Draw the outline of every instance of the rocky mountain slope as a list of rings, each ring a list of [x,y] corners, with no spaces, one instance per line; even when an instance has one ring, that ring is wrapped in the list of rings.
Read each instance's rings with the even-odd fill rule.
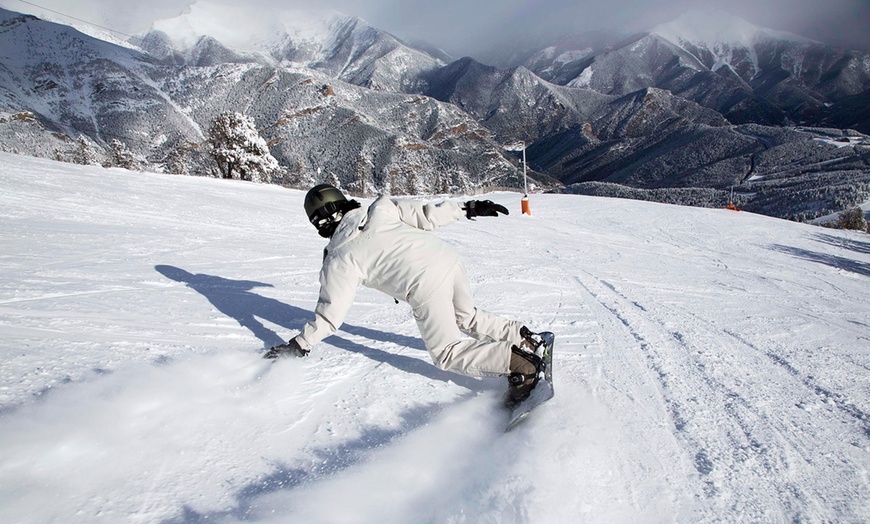
[[[663,89],[648,87],[622,96],[604,95],[595,90],[549,84],[522,67],[498,70],[464,58],[430,76],[428,95],[458,105],[504,140],[522,140],[529,144],[527,154],[531,167],[558,179],[576,193],[651,199],[681,204],[724,207],[733,197],[746,210],[793,219],[807,219],[833,212],[870,199],[870,138],[857,132],[822,128],[766,126],[755,124],[734,125],[721,113]]]
[[[389,187],[396,192],[471,191],[481,186],[516,184],[516,168],[484,128],[459,108],[420,96],[373,89],[371,83],[383,69],[364,51],[344,71],[369,87],[343,82],[332,75],[326,54],[309,55],[317,67],[280,66],[264,63],[263,55],[231,51],[211,37],[199,37],[192,47],[157,56],[100,41],[67,27],[4,11],[0,12],[0,44],[6,52],[0,64],[0,136],[4,150],[57,158],[72,157],[81,137],[97,149],[116,138],[153,164],[177,172],[209,173],[213,168],[205,151],[204,136],[212,120],[223,111],[237,111],[252,116],[277,159],[287,170],[286,182],[307,183],[319,176],[371,193]]]
[[[369,25],[361,19],[331,11],[288,11],[252,13],[248,7],[223,5],[207,2],[196,2],[182,15],[173,19],[158,21],[149,32],[142,37],[141,45],[149,54],[178,65],[207,66],[230,62],[258,62],[268,66],[307,68],[322,72],[339,80],[377,90],[404,92],[416,92],[423,89],[419,82],[422,74],[443,66],[443,62],[427,53],[408,46],[392,35]]]
[[[564,85],[590,88],[603,93],[621,95],[648,87],[658,87],[716,110],[736,124],[751,123],[775,125],[794,124],[856,129],[865,133],[870,132],[870,120],[866,112],[858,118],[845,109],[870,96],[870,53],[835,48],[788,33],[757,27],[742,19],[719,12],[691,11],[674,21],[606,48],[594,50],[581,44],[574,47],[545,49],[528,60],[527,65],[543,78]]]

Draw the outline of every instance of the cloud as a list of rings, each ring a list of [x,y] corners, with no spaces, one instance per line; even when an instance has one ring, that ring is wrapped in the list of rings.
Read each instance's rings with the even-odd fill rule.
[[[46,19],[63,23],[73,23],[78,20],[88,22],[114,31],[121,35],[134,34],[148,29],[154,20],[178,16],[191,2],[174,0],[149,0],[145,2],[134,0],[37,0],[33,2],[17,0],[0,0],[0,7],[13,11],[31,14]]]
[[[372,25],[408,40],[423,40],[444,49],[454,56],[474,55],[499,46],[528,41],[543,35],[575,34],[594,30],[617,31],[625,35],[645,30],[675,18],[686,10],[706,7],[719,9],[764,27],[793,32],[806,37],[842,46],[870,50],[870,3],[866,0],[654,0],[440,0],[436,2],[429,0],[249,0],[245,5],[253,11],[269,9],[331,9],[363,18]],[[128,33],[145,31],[155,19],[176,17],[192,2],[185,0],[38,0],[37,4]],[[20,0],[0,0],[0,5],[8,9],[39,14],[39,9]],[[214,2],[236,3],[231,0],[207,0]]]
[[[743,18],[757,25],[796,33],[806,37],[836,44],[870,50],[870,3],[866,0],[763,0],[509,0],[505,1],[483,0],[439,1],[406,0],[380,12],[373,13],[371,23],[404,37],[416,36],[441,46],[454,54],[470,54],[487,46],[504,45],[546,35],[575,34],[595,30],[614,31],[627,35],[642,31],[674,19],[687,10],[702,8],[718,9]]]

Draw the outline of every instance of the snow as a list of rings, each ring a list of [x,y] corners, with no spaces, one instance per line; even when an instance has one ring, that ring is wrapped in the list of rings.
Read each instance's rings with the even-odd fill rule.
[[[297,43],[308,42],[319,45],[331,36],[331,26],[348,17],[335,11],[325,10],[305,10],[285,9],[281,10],[253,9],[249,6],[223,4],[198,0],[189,6],[181,16],[155,21],[151,29],[164,32],[178,49],[189,49],[203,36],[210,36],[233,49],[245,52],[262,52],[278,48],[288,35]]]
[[[650,31],[676,43],[681,40],[704,45],[711,50],[723,44],[732,45],[738,45],[751,48],[756,39],[766,36],[797,43],[807,43],[812,41],[804,37],[788,32],[759,27],[741,18],[716,9],[693,9],[686,12],[673,21],[658,25]]]
[[[829,138],[823,138],[819,137],[812,139],[815,141],[824,144],[834,146],[838,148],[859,146],[870,147],[870,142],[867,141],[865,136],[843,136],[845,137]]]
[[[796,34],[759,27],[743,19],[715,9],[695,9],[685,12],[675,20],[654,27],[650,32],[658,35],[679,46],[690,44],[711,51],[717,60],[712,70],[717,70],[725,65],[738,69],[732,61],[738,60],[738,51],[745,51],[756,73],[760,71],[759,62],[755,45],[760,41],[766,39],[789,42],[803,45],[813,42]]]
[[[593,66],[590,65],[582,71],[580,75],[569,83],[569,87],[589,87],[591,84],[593,73]]]
[[[675,42],[683,40],[695,43],[706,43],[711,50],[718,44],[739,44],[746,47],[751,47],[756,36],[762,29],[741,18],[719,11],[693,10],[685,13],[673,21],[662,24],[650,31]]]
[[[870,521],[870,362],[869,237],[738,212],[569,195],[532,195],[533,217],[520,215],[519,193],[485,195],[511,208],[511,216],[456,223],[435,232],[462,253],[478,306],[557,334],[554,370],[556,397],[510,434],[501,432],[508,417],[498,406],[504,380],[463,378],[432,367],[408,307],[363,287],[343,328],[304,359],[262,360],[261,350],[291,336],[313,315],[323,243],[302,215],[302,192],[246,182],[132,172],[0,154],[0,520],[4,522],[406,522],[699,522]]]
[[[7,20],[11,17],[17,16],[25,11],[43,20],[57,24],[70,27],[81,33],[102,41],[110,43],[116,46],[124,47],[136,51],[141,51],[137,46],[125,40],[131,36],[121,32],[115,31],[107,27],[103,27],[91,24],[82,19],[77,19],[62,15],[56,12],[47,11],[40,7],[25,2],[26,6],[17,5],[12,9],[0,15],[0,19]],[[0,6],[0,9],[6,9],[6,6]],[[8,47],[4,51],[9,52]]]
[[[588,47],[582,49],[570,50],[563,52],[553,59],[553,66],[558,67],[563,66],[572,62],[585,58],[593,53],[593,49]],[[543,53],[552,56],[554,48],[547,48]]]

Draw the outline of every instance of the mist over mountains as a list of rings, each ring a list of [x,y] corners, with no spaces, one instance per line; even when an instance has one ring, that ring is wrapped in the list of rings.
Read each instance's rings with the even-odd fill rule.
[[[234,8],[199,2],[181,17],[156,23],[151,31],[126,44],[88,36],[73,28],[0,9],[0,148],[5,151],[70,160],[83,141],[101,153],[113,139],[122,141],[153,169],[190,174],[215,173],[203,138],[219,113],[234,111],[250,116],[284,171],[278,181],[297,186],[325,180],[362,194],[468,192],[490,187],[518,187],[519,161],[510,146],[524,142],[532,175],[542,187],[579,193],[625,196],[694,205],[725,206],[733,192],[744,209],[792,219],[809,219],[868,201],[870,189],[870,53],[838,49],[794,35],[761,28],[721,13],[695,12],[619,42],[603,34],[580,35],[505,58],[498,67],[467,58],[455,59],[421,45],[413,46],[354,17],[338,13],[282,12],[242,18]]]

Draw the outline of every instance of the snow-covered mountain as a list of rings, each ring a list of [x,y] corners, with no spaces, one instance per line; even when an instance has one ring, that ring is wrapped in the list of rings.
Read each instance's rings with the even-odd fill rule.
[[[522,67],[505,69],[486,66],[466,57],[431,75],[427,95],[452,103],[474,116],[503,142],[518,140],[526,141],[531,166],[567,184],[572,192],[618,196],[637,196],[638,192],[626,193],[624,186],[670,192],[666,198],[654,192],[643,193],[649,198],[690,205],[725,206],[731,197],[731,187],[738,186],[739,203],[746,209],[770,215],[798,219],[812,218],[865,201],[870,195],[870,178],[864,158],[870,150],[870,138],[857,133],[820,129],[797,129],[752,125],[734,126],[717,111],[662,89],[646,88],[622,96],[604,95],[592,89],[566,87],[549,83]]]
[[[324,71],[327,55],[310,56],[323,67],[280,67],[261,63],[245,50],[231,50],[210,36],[202,36],[190,51],[196,63],[179,67],[153,55],[97,40],[68,27],[0,10],[0,44],[7,53],[0,57],[0,144],[1,149],[55,158],[73,156],[79,136],[86,136],[97,148],[119,138],[154,165],[178,165],[181,172],[210,173],[202,139],[216,116],[225,111],[238,111],[253,117],[262,135],[270,142],[275,156],[288,172],[289,182],[307,183],[320,175],[370,193],[388,188],[398,192],[469,191],[478,186],[515,184],[516,170],[488,131],[458,108],[424,97],[357,86]],[[347,39],[331,51],[352,50],[357,63],[338,74],[376,79],[392,55],[384,53],[377,64],[360,65],[379,48],[358,45]]]
[[[0,67],[0,111],[9,115],[30,114],[30,123],[47,131],[39,135],[46,139],[42,147],[63,150],[70,139],[82,134],[108,141],[116,137],[123,138],[137,152],[144,153],[168,143],[181,140],[198,141],[202,139],[201,129],[156,84],[154,78],[158,71],[153,58],[144,53],[87,36],[70,27],[42,21],[33,17],[0,10],[0,47],[3,51]],[[15,147],[14,137],[6,135],[3,142],[6,147]]]
[[[870,96],[870,53],[833,48],[790,33],[762,28],[723,12],[691,11],[673,21],[604,49],[576,48],[553,48],[538,54],[528,64],[531,69],[545,78],[560,84],[594,89],[603,93],[622,95],[647,87],[658,87],[717,110],[734,123],[829,125],[835,127],[852,127],[865,132],[870,131],[870,123],[842,110]]]
[[[176,18],[155,22],[151,30],[142,39],[142,47],[155,56],[188,65],[214,65],[219,63],[258,60],[270,65],[312,68],[349,83],[374,89],[398,92],[417,92],[423,87],[420,83],[421,75],[444,65],[439,59],[406,45],[394,36],[370,26],[364,20],[332,11],[281,10],[274,12],[261,9],[253,10],[246,6],[197,1],[185,13]]]
[[[736,76],[750,86],[754,93],[784,110],[796,122],[808,121],[816,123],[819,117],[812,112],[821,112],[826,104],[835,104],[844,98],[862,94],[870,90],[870,53],[838,49],[789,33],[755,26],[741,19],[722,13],[691,12],[671,23],[656,27],[652,32],[676,43],[699,59],[703,66],[716,73],[726,67],[725,76]],[[860,129],[867,130],[867,124],[863,124]]]
[[[524,67],[500,69],[482,64],[471,58],[462,58],[430,75],[427,79],[428,89],[423,93],[436,99],[453,104],[470,114],[494,133],[504,143],[523,141],[529,143],[590,121],[611,98],[590,90],[572,89],[546,82]]]
[[[434,232],[461,252],[478,306],[556,334],[555,398],[510,434],[502,433],[507,417],[499,405],[505,379],[476,380],[436,370],[422,344],[410,308],[362,287],[343,327],[304,358],[264,362],[261,349],[290,338],[314,314],[323,244],[301,210],[304,192],[268,185],[80,166],[0,152],[0,521],[5,523],[184,522],[351,522],[360,524],[426,522],[566,523],[661,522],[870,522],[870,393],[868,387],[870,245],[867,234],[828,230],[747,213],[568,195],[531,195],[532,217],[521,215],[519,194],[486,194],[512,211],[509,216],[457,222]]]
[[[767,42],[802,47],[821,44],[791,33],[759,27],[741,18],[733,16],[721,11],[691,10],[672,21],[655,27],[649,32],[658,35],[690,52],[708,68],[715,71],[723,67],[729,67],[741,77],[750,79],[762,73],[762,65],[756,51],[756,47]]]

